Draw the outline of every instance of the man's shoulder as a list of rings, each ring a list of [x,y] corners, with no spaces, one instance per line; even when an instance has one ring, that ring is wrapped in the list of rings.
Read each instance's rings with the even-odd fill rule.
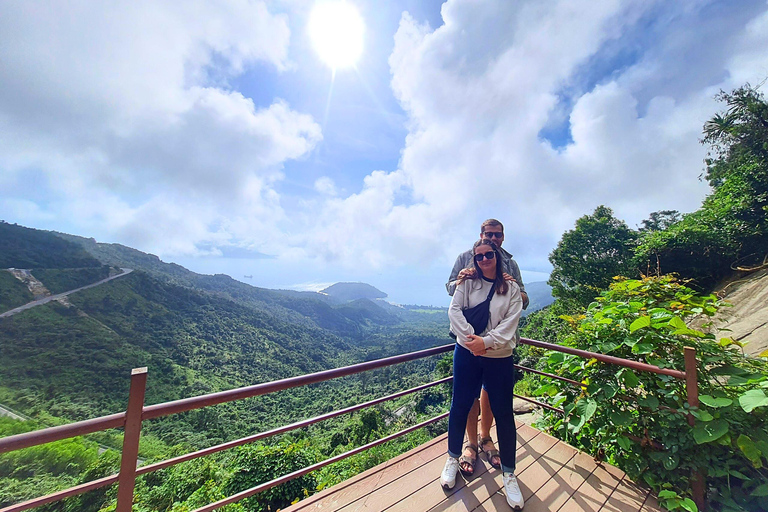
[[[464,261],[471,260],[473,255],[473,251],[474,250],[470,249],[468,250],[463,252],[458,255],[456,259],[458,261]]]

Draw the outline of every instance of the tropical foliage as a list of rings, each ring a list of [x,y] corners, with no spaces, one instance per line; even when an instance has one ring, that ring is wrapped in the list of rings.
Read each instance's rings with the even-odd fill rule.
[[[10,272],[0,270],[0,313],[23,305],[33,300],[33,296],[22,282],[14,277]]]
[[[122,272],[118,269],[113,269],[106,265],[98,267],[93,267],[70,269],[32,269],[31,272],[34,277],[44,284],[47,289],[53,294],[58,294],[79,288],[90,284],[95,283],[108,277],[112,274],[116,274]]]
[[[556,381],[545,383],[535,392],[564,409],[565,414],[545,413],[542,426],[557,433],[559,437],[622,468],[634,479],[646,481],[672,511],[678,507],[694,510],[690,495],[691,476],[700,472],[706,475],[709,500],[721,510],[751,510],[768,509],[768,361],[744,356],[741,343],[688,327],[687,322],[694,315],[713,316],[722,304],[714,295],[701,296],[669,277],[654,277],[641,280],[619,279],[580,315],[562,317],[571,327],[561,340],[564,345],[641,362],[664,368],[685,371],[684,346],[695,347],[698,366],[699,407],[689,407],[685,382],[675,377],[640,371],[556,352],[545,355],[547,371],[581,382],[582,388],[563,385]],[[689,413],[695,421],[692,427],[688,423]]]

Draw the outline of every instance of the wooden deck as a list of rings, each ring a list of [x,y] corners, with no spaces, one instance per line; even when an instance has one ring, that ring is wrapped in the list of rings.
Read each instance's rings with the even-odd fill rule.
[[[445,492],[437,482],[446,458],[447,442],[445,434],[423,445],[287,508],[285,512],[382,510],[411,512],[482,511],[510,511],[502,491],[501,472],[492,469],[482,458],[476,467],[476,475],[465,482],[459,474],[456,486],[450,491]],[[643,512],[660,511],[656,498],[645,489],[630,481],[622,471],[606,464],[597,464],[592,457],[550,436],[518,422],[518,442],[516,472],[525,501],[525,512],[570,512],[574,511]]]

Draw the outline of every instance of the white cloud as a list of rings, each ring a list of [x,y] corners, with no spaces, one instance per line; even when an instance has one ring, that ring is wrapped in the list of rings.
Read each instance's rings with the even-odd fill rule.
[[[338,195],[338,191],[336,187],[335,183],[331,178],[326,176],[322,176],[315,181],[314,186],[315,190],[321,194],[329,196],[334,196]]]
[[[250,251],[268,253],[274,239],[294,247],[275,260],[320,270],[327,260],[361,278],[374,270],[449,264],[473,240],[483,219],[496,216],[506,224],[506,246],[526,270],[547,271],[547,255],[576,218],[605,203],[632,226],[657,209],[694,210],[708,189],[699,181],[705,149],[698,143],[703,123],[720,108],[711,97],[719,90],[761,81],[768,73],[768,8],[763,0],[738,2],[690,0],[684,2],[449,0],[442,6],[443,26],[431,27],[403,14],[389,61],[392,92],[406,114],[408,133],[397,168],[372,167],[357,191],[350,181],[367,155],[348,155],[355,172],[337,168],[337,161],[322,161],[323,176],[291,176],[290,160],[306,159],[323,138],[318,122],[269,91],[255,101],[237,90],[237,79],[257,67],[275,73],[297,70],[289,58],[290,22],[307,13],[304,3],[281,2],[289,15],[272,15],[265,2],[243,0],[174,2],[40,2],[0,2],[0,185],[1,213],[32,225],[52,228],[54,218],[72,219],[80,234],[123,243],[161,255],[188,254],[233,243]],[[542,135],[565,121],[571,138],[552,143]],[[283,198],[280,187],[310,190],[311,196]],[[380,140],[363,140],[356,148],[380,144]],[[344,101],[339,87],[334,105]]]
[[[618,1],[519,2],[451,0],[442,7],[445,24],[435,30],[404,13],[390,59],[393,91],[409,116],[409,133],[398,170],[371,173],[361,193],[327,202],[327,211],[314,226],[313,240],[318,247],[326,247],[342,233],[366,232],[340,249],[322,253],[326,258],[352,261],[360,249],[371,265],[413,264],[414,256],[445,258],[470,242],[482,220],[495,216],[507,224],[507,243],[524,268],[546,270],[546,256],[576,219],[605,203],[632,226],[657,209],[696,209],[708,189],[698,179],[706,150],[698,141],[703,123],[719,108],[712,97],[719,87],[731,89],[766,63],[765,3],[750,2],[717,18],[708,17],[706,2],[632,4]],[[559,98],[570,95],[571,142],[557,150],[539,134],[561,107]],[[618,61],[596,78],[601,63],[594,61],[609,49]],[[684,50],[697,47],[696,59],[687,60]],[[647,24],[662,35],[642,32]],[[573,86],[591,82],[584,92]],[[655,77],[674,77],[664,84]],[[718,58],[705,59],[709,51]]]
[[[194,1],[180,6],[173,2],[142,1],[120,2],[5,2],[0,5],[0,52],[4,57],[0,73],[0,132],[7,135],[0,140],[0,170],[9,180],[39,169],[47,176],[46,200],[42,212],[72,211],[75,223],[102,236],[163,254],[194,253],[198,244],[274,236],[274,226],[283,216],[274,186],[282,177],[283,163],[304,156],[322,139],[320,127],[310,116],[296,112],[279,98],[263,108],[229,87],[228,80],[243,71],[244,67],[259,60],[279,72],[292,66],[287,57],[290,33],[286,15],[272,15],[264,2],[237,0],[216,2]],[[5,190],[4,200],[24,201],[34,199],[21,190]],[[34,225],[35,215],[18,210],[22,220]]]

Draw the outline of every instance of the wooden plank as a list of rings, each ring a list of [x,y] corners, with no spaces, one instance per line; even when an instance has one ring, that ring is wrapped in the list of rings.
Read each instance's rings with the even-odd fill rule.
[[[425,503],[425,509],[431,504],[445,499],[446,495],[454,495],[468,485],[475,481],[480,475],[488,470],[488,466],[480,460],[476,466],[475,476],[468,481],[459,475],[455,487],[449,491],[443,490],[439,483],[439,477],[445,462],[447,446],[447,438],[443,438],[442,451],[437,458],[418,468],[418,470],[379,486],[364,498],[351,503],[347,506],[340,509],[345,511],[360,510],[396,510],[401,507],[406,508],[411,512],[413,502]],[[537,436],[538,432],[533,430],[524,432],[523,439]]]
[[[428,510],[432,512],[476,512],[509,510],[502,488],[501,472],[492,468],[482,457],[476,467],[476,475],[467,480],[459,475],[456,486],[451,491],[443,491],[438,481],[446,457],[447,435],[442,435],[427,443],[288,508],[284,512],[334,511],[341,510],[345,512],[360,511],[414,512]],[[516,451],[516,471],[526,503],[525,511],[592,512],[659,512],[657,500],[646,490],[630,481],[621,470],[606,464],[598,464],[593,458],[546,434],[523,424],[518,424],[518,447]],[[494,429],[490,434],[496,438]]]
[[[479,471],[476,477],[467,482],[463,488],[447,497],[430,510],[436,512],[468,512],[478,507],[501,489],[502,485],[502,473],[491,468],[487,463],[480,461],[484,468]],[[516,452],[517,470],[521,471],[534,462],[536,458],[540,457],[556,443],[554,439],[533,429],[528,430],[518,439],[523,441],[533,433],[531,440],[518,447]]]
[[[518,481],[525,500],[525,511],[530,512],[548,512],[557,510],[564,504],[589,475],[584,476],[574,470],[573,459],[579,454],[576,449],[563,443],[558,443],[540,458],[536,460],[534,464],[518,476]]]
[[[402,494],[401,501],[388,508],[388,512],[395,512],[400,511],[413,512],[413,503],[420,503],[419,508],[425,510],[432,508],[436,510],[470,510],[479,505],[478,496],[485,496],[501,487],[501,473],[492,469],[482,456],[476,467],[475,475],[467,481],[459,475],[456,486],[450,491],[445,491],[440,487],[438,482],[442,466],[431,475],[424,475],[426,481],[420,489],[408,496]],[[530,440],[538,439],[540,432],[519,422],[517,459],[519,459],[520,449],[528,444]],[[491,434],[495,439],[495,429],[491,429]],[[486,490],[485,486],[490,486]]]
[[[638,512],[642,507],[645,501],[648,491],[642,488],[625,476],[617,486],[604,506],[601,512]]]
[[[518,447],[525,444],[535,437],[541,433],[540,431],[520,422],[516,422],[516,428],[518,440]],[[492,428],[492,433],[495,440],[495,425],[493,430]]]
[[[512,511],[505,497],[501,491],[495,493],[487,500],[474,510],[474,512],[487,512]],[[528,512],[527,501],[524,511]]]
[[[293,512],[326,509],[335,510],[363,497],[377,488],[418,468],[436,458],[441,458],[445,455],[447,435],[444,434],[432,440],[384,463],[307,498],[283,510],[287,512]]]
[[[353,511],[380,511],[401,503],[410,503],[409,508],[412,512],[413,504],[411,496],[425,488],[433,489],[442,496],[445,492],[437,481],[445,463],[445,453],[428,463],[419,467],[417,471],[413,471],[383,486],[379,486],[375,491],[368,494],[363,498],[337,510],[346,512]],[[447,492],[454,492],[464,486],[464,481],[459,475],[454,489]]]
[[[624,472],[619,469],[603,463],[597,465],[592,473],[571,497],[571,498],[560,510],[560,512],[580,511],[589,512],[597,512],[601,510],[624,476]]]
[[[479,479],[445,500],[430,510],[430,512],[457,511],[466,511],[481,509],[485,506],[495,506],[489,500],[497,501],[493,496],[501,496],[502,502],[506,508],[506,498],[501,490],[502,486],[501,472],[495,470],[481,474]],[[558,440],[543,433],[538,433],[529,442],[517,448],[517,458],[516,471],[518,475],[522,474],[538,460],[551,450],[556,448]],[[525,438],[528,431],[521,437]]]
[[[555,445],[559,442],[553,437],[543,433],[535,437],[528,443],[518,448],[517,454],[515,471],[516,475],[522,474],[526,469]]]

